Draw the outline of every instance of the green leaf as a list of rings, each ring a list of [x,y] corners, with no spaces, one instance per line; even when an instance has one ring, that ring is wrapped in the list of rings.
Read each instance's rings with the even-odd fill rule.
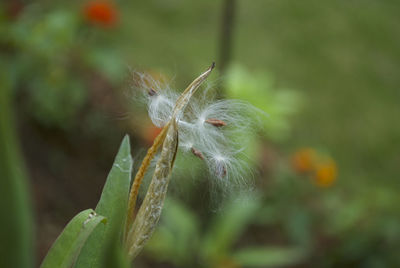
[[[69,268],[75,262],[78,255],[89,236],[94,230],[97,225],[102,222],[104,223],[107,221],[104,217],[94,213],[93,209],[88,209],[81,212],[71,220],[57,239],[49,251],[40,268]]]
[[[121,144],[120,148],[106,182],[99,202],[96,208],[96,213],[103,215],[109,220],[106,226],[98,226],[96,231],[90,236],[79,257],[75,267],[82,268],[99,268],[110,262],[109,258],[114,258],[117,254],[111,254],[118,249],[113,248],[120,242],[121,234],[126,215],[129,191],[132,165],[132,160],[130,152],[130,146],[129,137],[125,136]]]
[[[120,240],[114,240],[113,243],[110,243],[105,256],[103,264],[102,262],[102,267],[123,268],[131,268],[131,264],[130,261],[127,256],[126,252],[121,243]]]
[[[12,105],[12,96],[11,92],[14,87],[15,78],[13,70],[14,65],[10,67],[11,62],[4,61],[0,62],[0,209],[1,213],[0,228],[0,267],[26,268],[33,267],[33,225],[27,178],[25,171],[25,167],[20,155],[20,150],[15,129],[14,119]]]
[[[233,257],[235,261],[244,267],[277,267],[290,265],[295,264],[299,262],[303,259],[305,255],[305,251],[298,248],[293,248],[265,247],[261,248],[251,248],[243,249],[235,253]]]

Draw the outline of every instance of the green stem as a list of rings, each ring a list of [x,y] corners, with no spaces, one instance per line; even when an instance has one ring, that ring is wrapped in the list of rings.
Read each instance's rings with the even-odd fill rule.
[[[7,76],[5,71],[0,79],[2,83],[0,90],[0,209],[2,216],[0,223],[0,261],[0,266],[5,267],[26,268],[33,267],[33,231],[32,214],[28,194],[28,188],[24,166],[21,160],[13,118],[11,104],[11,79]]]

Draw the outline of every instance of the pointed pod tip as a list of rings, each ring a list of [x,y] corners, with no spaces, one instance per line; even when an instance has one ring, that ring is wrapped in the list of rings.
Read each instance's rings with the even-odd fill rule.
[[[216,64],[214,63],[216,62],[212,62],[211,67],[210,65],[210,70],[214,69]]]

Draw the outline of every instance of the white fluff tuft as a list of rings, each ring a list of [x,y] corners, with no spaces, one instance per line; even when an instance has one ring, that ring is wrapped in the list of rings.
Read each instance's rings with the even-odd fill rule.
[[[193,154],[205,161],[212,177],[216,178],[216,184],[225,187],[232,183],[242,185],[248,182],[243,178],[248,175],[249,171],[248,165],[243,152],[244,149],[242,144],[247,144],[237,141],[238,137],[257,128],[254,122],[254,115],[266,116],[263,112],[257,109],[253,106],[243,101],[237,100],[216,100],[211,88],[204,89],[202,94],[193,97],[178,122],[179,130],[179,148],[184,152]],[[136,85],[142,92],[147,105],[148,113],[152,121],[156,126],[161,127],[165,125],[171,118],[174,106],[179,94],[171,88],[168,84],[156,80],[149,75],[135,72],[134,75]]]

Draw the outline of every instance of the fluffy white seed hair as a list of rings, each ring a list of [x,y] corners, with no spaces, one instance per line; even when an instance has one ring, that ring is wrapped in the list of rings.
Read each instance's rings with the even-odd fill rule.
[[[206,163],[211,175],[216,178],[215,183],[224,188],[233,182],[241,185],[248,182],[243,178],[250,173],[244,152],[243,144],[247,144],[237,140],[237,137],[249,132],[256,128],[254,122],[255,116],[265,115],[264,113],[253,106],[243,101],[237,100],[216,100],[211,87],[208,87],[202,91],[203,93],[193,96],[183,115],[178,121],[179,133],[179,147],[182,151],[193,154],[204,161]],[[174,106],[179,94],[170,87],[166,82],[157,80],[148,74],[136,72],[133,73],[135,88],[140,90],[147,107],[148,113],[152,121],[156,126],[161,127],[165,125],[171,118]]]

